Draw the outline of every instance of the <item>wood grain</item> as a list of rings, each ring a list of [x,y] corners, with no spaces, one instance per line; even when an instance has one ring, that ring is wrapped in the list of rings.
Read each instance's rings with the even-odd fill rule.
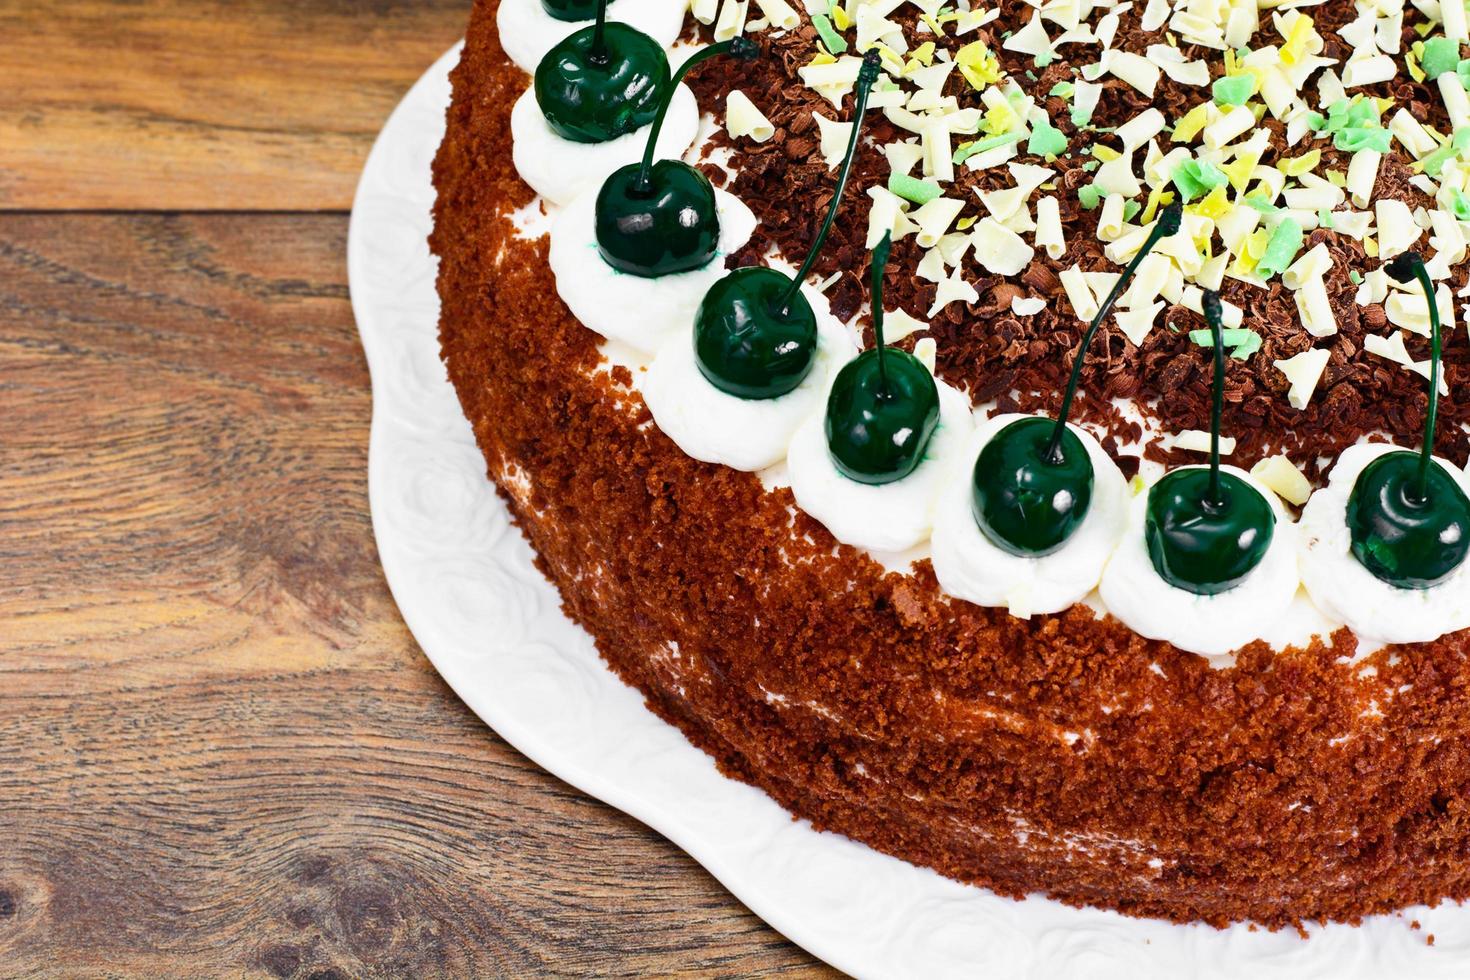
[[[0,226],[0,976],[387,976],[597,974],[779,975],[825,972],[748,913],[681,852],[640,825],[539,772],[470,716],[432,671],[399,618],[378,568],[364,490],[370,394],[344,283],[345,217],[281,215],[3,215]]]
[[[462,35],[470,4],[462,0],[0,0],[0,209],[346,210],[368,149],[389,112],[420,73]]]

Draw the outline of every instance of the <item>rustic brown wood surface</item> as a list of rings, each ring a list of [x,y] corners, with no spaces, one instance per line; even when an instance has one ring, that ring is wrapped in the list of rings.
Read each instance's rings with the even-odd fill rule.
[[[477,721],[434,674],[399,617],[378,568],[365,492],[370,389],[347,298],[344,215],[247,212],[344,209],[371,138],[400,93],[459,33],[466,1],[0,0],[0,450],[0,976],[380,976],[600,974],[801,975],[826,972],[750,914],[684,854],[642,826],[537,770]],[[144,213],[55,213],[88,207]],[[202,207],[242,213],[165,213]]]

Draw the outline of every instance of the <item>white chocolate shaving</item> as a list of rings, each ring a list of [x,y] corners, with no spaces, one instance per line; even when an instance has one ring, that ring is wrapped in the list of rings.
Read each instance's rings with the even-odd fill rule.
[[[730,136],[735,138],[748,137],[760,144],[768,140],[774,135],[774,127],[767,117],[760,111],[742,91],[735,89],[729,92],[726,98],[726,127]]]

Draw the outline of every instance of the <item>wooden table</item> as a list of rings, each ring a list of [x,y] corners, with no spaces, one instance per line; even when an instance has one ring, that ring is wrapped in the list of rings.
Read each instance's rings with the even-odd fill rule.
[[[475,719],[433,672],[398,615],[377,562],[365,493],[370,384],[349,307],[344,261],[347,207],[368,146],[394,102],[462,30],[469,0],[0,0],[0,596],[0,975],[277,976],[672,973],[747,975],[824,972],[749,913],[684,854],[646,828],[537,770]]]

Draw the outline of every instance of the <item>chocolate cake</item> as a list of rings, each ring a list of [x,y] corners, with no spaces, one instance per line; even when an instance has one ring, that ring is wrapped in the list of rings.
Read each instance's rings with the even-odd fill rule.
[[[629,352],[577,319],[561,295],[546,219],[577,210],[541,201],[512,163],[512,108],[533,83],[501,46],[498,0],[476,0],[434,176],[443,358],[494,480],[570,615],[593,636],[608,665],[731,777],[755,785],[812,825],[1008,896],[1032,893],[1147,917],[1274,927],[1363,916],[1470,895],[1470,634],[1460,627],[1419,643],[1367,637],[1332,618],[1288,642],[1259,637],[1219,657],[1139,634],[1093,594],[1054,613],[967,600],[943,584],[928,550],[894,555],[846,540],[802,506],[782,468],[752,472],[694,458],[665,433],[643,396],[650,352]],[[830,126],[855,119],[853,79],[812,85],[812,65],[842,75],[862,49],[882,49],[881,106],[869,107],[832,234],[809,270],[808,289],[865,349],[875,344],[868,277],[875,228],[893,243],[882,283],[890,339],[984,416],[1057,417],[1074,363],[1083,365],[1071,418],[1141,495],[1162,470],[1203,461],[1187,431],[1209,429],[1218,323],[1202,316],[1200,295],[1235,311],[1219,427],[1235,444],[1227,459],[1270,496],[1280,539],[1315,491],[1345,452],[1380,441],[1416,446],[1430,405],[1430,303],[1383,278],[1388,253],[1423,247],[1445,321],[1435,455],[1465,463],[1470,346],[1455,317],[1467,279],[1459,220],[1457,104],[1464,19],[1431,20],[1414,7],[1336,3],[1282,10],[1235,3],[920,3],[885,0],[725,3],[696,3],[683,27],[686,45],[746,36],[762,49],[755,59],[710,58],[685,79],[716,128],[685,157],[756,219],[748,240],[713,260],[713,272],[803,259],[838,187]],[[1101,328],[1080,363],[1089,310],[1129,256],[1110,245],[1147,229],[1177,199],[1189,228],[1249,225],[1216,269],[1169,282]],[[922,240],[915,214],[935,197],[961,202],[937,235]],[[987,251],[981,226],[1027,247],[1019,270]],[[1041,197],[1054,200],[1061,241],[1042,248]],[[1006,218],[996,197],[1024,181],[1048,169]],[[1135,146],[1128,127],[1153,109],[1163,124]],[[955,263],[943,255],[944,235],[964,235]],[[1147,172],[1180,146],[1187,149],[1151,181]],[[1272,84],[1299,74],[1311,81],[1273,94]],[[1291,365],[1319,361],[1306,380]]]

